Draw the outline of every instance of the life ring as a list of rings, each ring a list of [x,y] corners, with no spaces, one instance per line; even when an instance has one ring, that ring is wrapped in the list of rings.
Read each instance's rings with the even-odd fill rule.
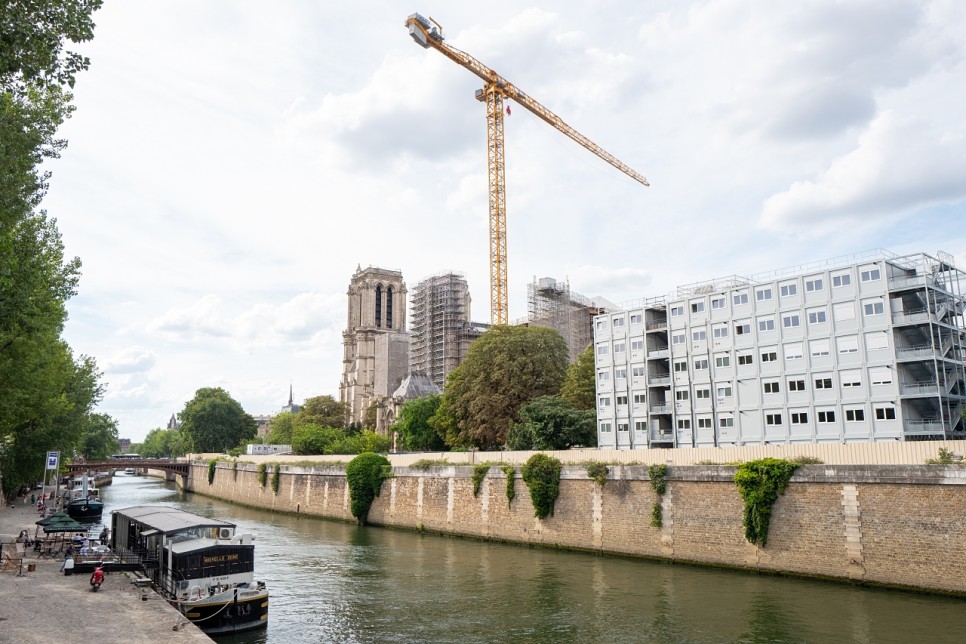
[[[82,506],[81,509],[82,512],[87,512],[88,510],[88,506]]]

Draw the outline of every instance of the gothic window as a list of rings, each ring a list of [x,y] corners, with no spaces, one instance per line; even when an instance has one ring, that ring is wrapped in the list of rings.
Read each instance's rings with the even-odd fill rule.
[[[393,289],[391,286],[387,288],[386,309],[386,328],[393,328]]]
[[[381,285],[376,287],[375,296],[375,327],[381,327],[382,309],[382,289]]]

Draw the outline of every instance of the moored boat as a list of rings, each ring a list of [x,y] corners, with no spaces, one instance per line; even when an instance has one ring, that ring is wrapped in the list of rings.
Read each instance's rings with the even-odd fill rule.
[[[225,521],[203,517],[165,506],[136,506],[113,512],[112,527],[114,551],[121,553],[137,553],[141,558],[145,574],[156,590],[187,618],[208,634],[228,634],[267,626],[269,595],[264,583],[254,580],[254,549],[252,534],[235,534],[235,525]]]
[[[75,485],[65,493],[65,500],[64,509],[70,517],[77,521],[84,522],[91,522],[100,520],[103,512],[103,503],[100,499],[96,487],[88,485],[88,479],[86,473],[79,481],[75,481]]]

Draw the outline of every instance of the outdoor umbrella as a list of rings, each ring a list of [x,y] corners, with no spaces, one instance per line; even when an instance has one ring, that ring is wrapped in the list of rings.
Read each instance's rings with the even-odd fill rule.
[[[60,521],[64,519],[71,519],[67,513],[63,511],[59,511],[45,518],[38,520],[35,524],[41,526],[47,526],[53,522]]]
[[[86,532],[88,528],[66,515],[62,517],[58,517],[54,520],[43,526],[45,533],[82,532]],[[52,515],[51,519],[57,516]]]

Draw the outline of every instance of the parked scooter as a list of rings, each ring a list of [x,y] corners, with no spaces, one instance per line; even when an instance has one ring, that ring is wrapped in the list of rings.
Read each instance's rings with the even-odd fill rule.
[[[98,591],[100,587],[104,580],[104,573],[102,567],[97,567],[93,572],[90,580],[90,584],[93,592]]]

